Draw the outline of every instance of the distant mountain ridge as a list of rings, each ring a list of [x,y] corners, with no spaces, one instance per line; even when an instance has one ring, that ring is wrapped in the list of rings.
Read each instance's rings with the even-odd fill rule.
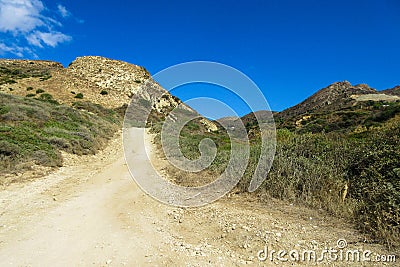
[[[274,115],[278,127],[293,129],[309,132],[332,131],[352,131],[360,128],[373,126],[388,120],[400,113],[400,98],[396,93],[399,87],[383,91],[378,91],[365,84],[361,84],[353,86],[347,81],[334,83],[318,91],[307,99],[296,105]]]
[[[305,100],[298,104],[283,111],[278,113],[277,116],[279,118],[285,118],[307,113],[311,112],[327,110],[340,109],[346,106],[351,102],[353,98],[360,95],[375,94],[379,93],[376,89],[372,88],[365,84],[359,84],[354,86],[348,81],[334,83],[318,91],[314,94]]]
[[[393,88],[384,90],[383,92],[382,90],[382,93],[392,95],[400,96],[400,86],[396,86]]]
[[[400,86],[385,90],[379,91],[364,84],[353,85],[346,80],[341,82],[336,82],[318,91],[300,103],[294,106],[279,112],[273,112],[275,121],[278,128],[286,128],[312,132],[329,131],[346,130],[356,128],[360,126],[371,125],[390,119],[400,113]],[[217,122],[222,122],[229,126],[237,125],[242,122],[250,132],[255,129],[257,122],[253,112],[239,118],[230,117],[218,119]],[[267,111],[256,111],[259,115]],[[263,118],[262,114],[259,118]]]

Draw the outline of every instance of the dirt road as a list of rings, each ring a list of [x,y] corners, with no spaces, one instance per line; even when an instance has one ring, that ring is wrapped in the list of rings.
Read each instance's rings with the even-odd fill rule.
[[[375,253],[392,254],[380,246],[363,243],[364,238],[344,222],[326,215],[320,212],[277,201],[271,201],[267,204],[258,202],[251,196],[244,194],[231,194],[212,204],[204,207],[183,209],[164,205],[154,200],[142,192],[131,178],[125,163],[120,138],[115,138],[107,148],[96,156],[76,157],[66,156],[66,166],[47,176],[27,183],[11,185],[0,191],[0,266],[192,266],[293,265],[294,262],[269,261],[260,261],[256,256],[267,244],[269,249],[302,250],[311,248],[318,250],[326,246],[335,247],[337,239],[346,239],[349,248],[369,249]],[[298,264],[315,265],[315,262],[305,262],[300,260]],[[138,169],[144,155],[138,154]],[[342,263],[334,264],[348,266],[348,262]],[[325,260],[322,264],[332,265]]]

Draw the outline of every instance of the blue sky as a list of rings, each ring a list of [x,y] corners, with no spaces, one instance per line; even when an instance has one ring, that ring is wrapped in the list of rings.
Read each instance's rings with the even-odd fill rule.
[[[66,66],[78,56],[89,55],[99,55],[122,60],[146,67],[153,74],[171,65],[196,60],[215,61],[235,67],[250,77],[264,93],[272,109],[279,111],[298,103],[319,89],[337,81],[348,80],[353,84],[366,83],[379,90],[393,87],[400,84],[399,66],[400,58],[399,46],[400,42],[400,2],[396,0],[298,1],[294,0],[234,1],[209,0],[197,1],[184,0],[156,1],[92,1],[0,0],[0,57],[13,58],[35,58],[59,61]],[[195,85],[175,90],[175,94],[184,100],[200,96],[221,99],[233,107],[237,100],[212,86]],[[197,108],[203,113],[207,111],[218,117],[226,114],[216,108],[199,104]],[[242,115],[249,111],[238,104],[238,113]]]

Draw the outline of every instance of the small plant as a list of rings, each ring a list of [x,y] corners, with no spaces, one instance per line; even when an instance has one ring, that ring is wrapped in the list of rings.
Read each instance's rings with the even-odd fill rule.
[[[74,98],[81,99],[83,99],[83,94],[81,93],[77,93],[79,94],[76,94]]]
[[[75,95],[76,93],[73,91],[70,92],[70,93]]]
[[[13,84],[18,83],[14,80],[10,79],[8,80],[6,80],[5,83],[8,84]]]
[[[0,106],[0,115],[2,115],[8,113],[10,110],[10,106]]]
[[[29,87],[28,86],[26,90],[29,91],[33,90],[34,88],[30,86]]]
[[[99,93],[102,95],[107,95],[108,93],[108,91],[104,90],[103,90]]]
[[[43,93],[45,94],[42,94],[37,98],[42,101],[49,102],[49,103],[58,105],[59,103],[55,100],[54,100],[52,95],[47,93]]]
[[[27,97],[32,97],[36,96],[36,94],[30,93],[25,96]]]
[[[44,90],[40,88],[41,89],[38,89],[36,90],[36,94],[40,94],[46,91]]]

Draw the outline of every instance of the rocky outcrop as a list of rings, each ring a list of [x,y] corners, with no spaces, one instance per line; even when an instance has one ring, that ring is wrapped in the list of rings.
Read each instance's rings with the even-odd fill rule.
[[[150,79],[150,73],[144,68],[139,66],[116,60],[113,60],[97,56],[86,56],[84,57],[79,57],[68,66],[67,70],[75,76],[93,83],[97,86],[102,89],[116,91],[130,97],[137,92],[141,84]]]

